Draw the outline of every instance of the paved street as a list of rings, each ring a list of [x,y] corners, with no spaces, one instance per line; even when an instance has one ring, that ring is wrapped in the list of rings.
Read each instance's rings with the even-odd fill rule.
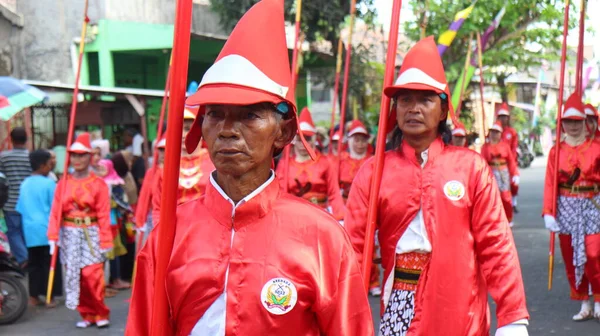
[[[557,258],[555,268],[554,289],[549,293],[547,289],[547,268],[548,234],[544,227],[540,216],[544,174],[545,170],[543,159],[538,159],[532,168],[523,171],[519,212],[516,218],[516,225],[513,230],[522,265],[531,319],[529,333],[533,336],[552,335],[577,336],[600,335],[600,323],[592,321],[577,323],[571,321],[571,316],[578,311],[579,305],[569,300],[568,295],[569,291],[559,250],[557,245]],[[123,335],[128,306],[127,301],[129,292],[123,292],[119,296],[107,300],[112,310],[112,325],[110,329],[102,330],[93,329],[83,331],[74,329],[74,325],[78,318],[78,314],[63,307],[49,311],[42,309],[31,309],[25,317],[15,325],[0,327],[0,335],[22,336],[35,335],[58,335],[65,336],[78,335],[95,336]],[[378,300],[372,298],[371,302],[374,309],[374,316],[378,316]]]

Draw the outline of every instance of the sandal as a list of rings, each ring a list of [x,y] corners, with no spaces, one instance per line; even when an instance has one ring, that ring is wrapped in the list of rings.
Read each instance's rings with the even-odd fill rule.
[[[586,310],[582,309],[579,313],[573,316],[573,321],[578,322],[586,321],[594,318],[595,317],[592,311],[590,310]]]
[[[55,300],[51,300],[50,303],[46,303],[45,306],[48,309],[52,309],[57,307],[58,306],[58,302]]]
[[[106,298],[110,298],[116,296],[118,294],[118,290],[108,287],[105,290],[105,296]]]

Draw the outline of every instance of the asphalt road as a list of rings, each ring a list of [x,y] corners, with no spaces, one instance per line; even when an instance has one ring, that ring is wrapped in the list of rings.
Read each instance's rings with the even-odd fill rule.
[[[538,159],[531,168],[522,171],[519,212],[516,216],[516,224],[513,230],[522,266],[528,305],[531,316],[529,331],[530,336],[560,335],[569,336],[600,336],[600,323],[593,321],[573,323],[570,318],[579,310],[579,304],[569,300],[569,291],[562,260],[560,256],[558,245],[555,266],[554,287],[550,293],[547,289],[548,232],[544,228],[540,217],[545,167],[544,159]],[[128,308],[129,291],[124,291],[116,297],[106,300],[111,309],[111,328],[102,330],[95,329],[77,330],[74,325],[78,319],[78,314],[63,307],[51,310],[40,308],[30,308],[26,316],[15,324],[8,326],[0,326],[0,335],[23,336],[36,335],[49,335],[72,336],[78,335],[95,336],[112,336],[123,335]],[[378,298],[371,298],[371,304],[375,321],[378,321],[379,307]],[[492,316],[495,305],[491,300]],[[492,335],[496,328],[492,326]]]

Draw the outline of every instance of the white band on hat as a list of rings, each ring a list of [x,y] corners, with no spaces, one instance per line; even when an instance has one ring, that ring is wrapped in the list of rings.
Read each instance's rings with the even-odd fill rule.
[[[495,131],[503,132],[503,128],[501,126],[494,124],[491,128],[491,130],[497,130]]]
[[[299,126],[300,130],[302,131],[306,131],[316,133],[316,128],[309,124],[310,123],[305,122],[301,122]]]
[[[510,112],[509,111],[505,109],[502,109],[498,111],[498,115],[510,116]]]
[[[585,114],[588,116],[596,116],[596,115],[592,109],[590,108],[585,108]]]
[[[457,128],[452,131],[452,135],[465,136],[466,136],[466,134],[465,130],[461,128]]]
[[[402,73],[397,79],[394,86],[399,86],[409,84],[422,84],[427,85],[440,90],[444,91],[447,85],[436,80],[420,69],[416,68],[410,68]]]
[[[335,141],[339,141],[340,139],[340,135],[337,133],[333,135],[332,140]]]
[[[186,108],[185,110],[184,108],[184,119],[192,119],[192,120],[196,118],[196,115]]]
[[[268,92],[285,99],[289,88],[278,84],[270,78],[250,61],[242,56],[233,54],[224,57],[213,64],[206,72],[203,77],[199,87],[210,84],[233,84],[257,89]]]
[[[167,146],[166,145],[166,138],[164,138],[162,139],[158,142],[156,146],[159,148]]]
[[[368,131],[363,127],[358,127],[352,130],[348,133],[348,136],[351,136],[355,134],[360,134],[369,135]]]
[[[581,112],[581,111],[573,107],[571,107],[564,111],[563,118],[570,118],[572,117],[584,119],[586,118],[586,114]]]
[[[88,153],[92,151],[92,149],[86,146],[79,142],[74,142],[71,146],[69,150],[72,151],[88,152]]]

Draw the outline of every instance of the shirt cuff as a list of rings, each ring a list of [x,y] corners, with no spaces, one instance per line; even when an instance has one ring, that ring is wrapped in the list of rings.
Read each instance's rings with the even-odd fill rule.
[[[526,319],[522,319],[497,329],[495,336],[527,336],[529,335],[527,330],[528,320]]]

